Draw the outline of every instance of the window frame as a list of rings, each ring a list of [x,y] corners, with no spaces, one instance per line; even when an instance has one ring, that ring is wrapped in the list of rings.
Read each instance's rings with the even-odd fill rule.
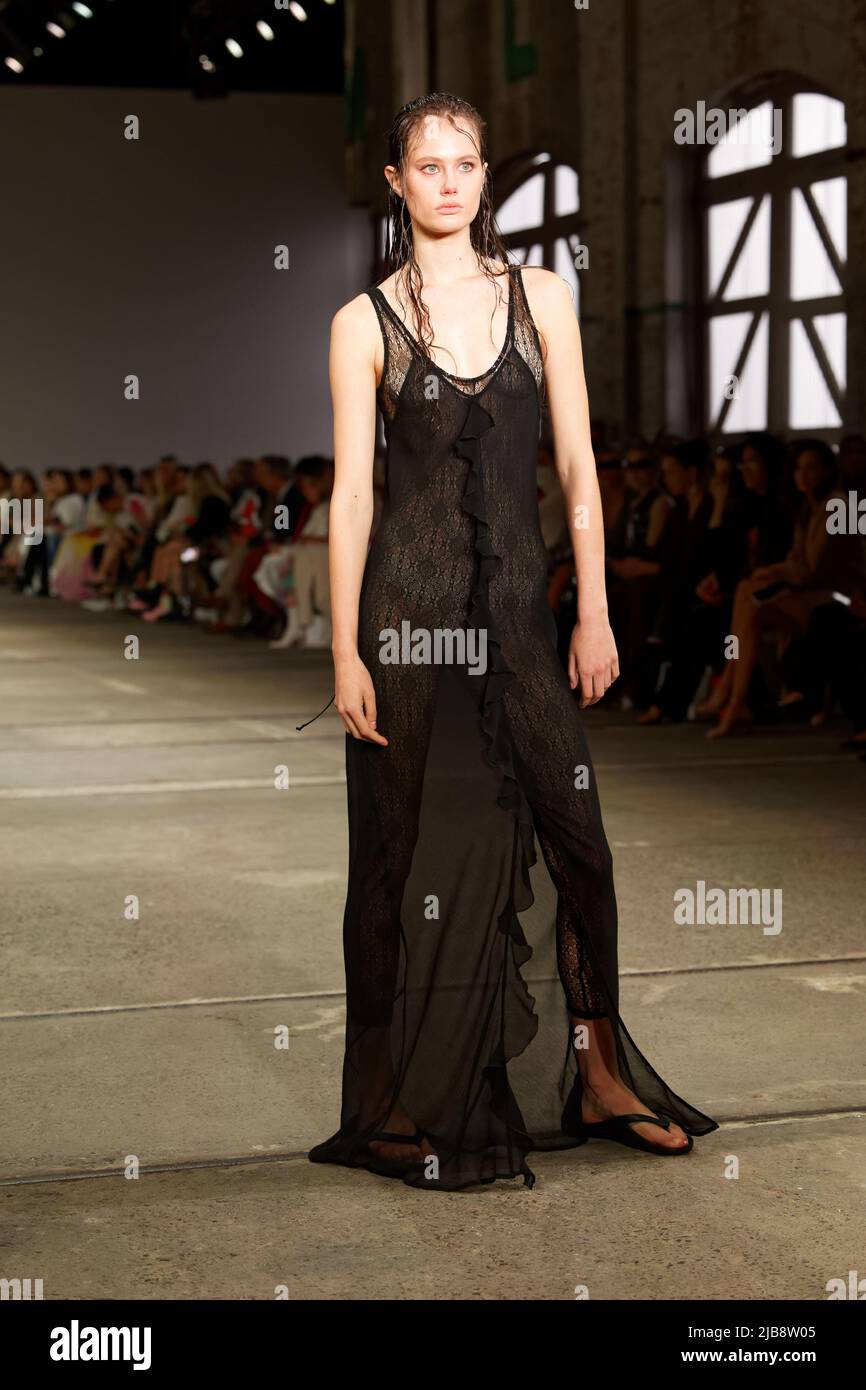
[[[847,362],[844,385],[839,386],[812,318],[825,314],[846,313],[846,359],[847,355],[849,286],[847,259],[842,263],[832,242],[821,236],[822,218],[815,223],[841,286],[841,294],[794,300],[791,293],[792,212],[795,189],[800,188],[807,204],[811,204],[810,184],[847,176],[848,143],[798,158],[791,151],[794,97],[812,93],[840,100],[836,94],[817,81],[794,75],[778,74],[739,88],[707,105],[724,109],[752,109],[768,101],[782,110],[782,150],[768,164],[713,178],[708,173],[709,150],[701,146],[695,164],[694,214],[697,225],[696,347],[701,368],[699,399],[701,403],[701,430],[716,442],[736,443],[753,431],[724,431],[723,424],[733,402],[726,401],[714,419],[710,378],[710,322],[721,315],[748,312],[754,315],[732,373],[739,376],[764,312],[768,315],[767,408],[766,430],[791,438],[818,437],[834,443],[846,433]],[[711,296],[708,290],[709,248],[709,207],[749,196],[759,205],[763,195],[770,198],[769,290],[766,295],[723,301],[717,296],[738,262],[732,253],[727,271]],[[800,319],[841,421],[835,426],[793,427],[790,423],[791,322]],[[752,216],[750,212],[734,250],[745,238]]]

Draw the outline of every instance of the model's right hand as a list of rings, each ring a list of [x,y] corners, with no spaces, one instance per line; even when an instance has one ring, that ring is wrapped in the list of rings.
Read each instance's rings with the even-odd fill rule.
[[[372,680],[367,669],[359,656],[335,660],[335,705],[347,732],[355,738],[387,746],[388,740],[376,731],[376,698]]]

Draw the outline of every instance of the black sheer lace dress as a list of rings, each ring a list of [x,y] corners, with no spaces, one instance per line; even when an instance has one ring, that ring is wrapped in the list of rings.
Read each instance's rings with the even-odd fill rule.
[[[377,287],[369,289],[384,336],[384,368],[377,396],[387,443],[387,502],[367,560],[360,600],[359,651],[376,687],[378,730],[390,740],[386,748],[346,736],[350,852],[344,927],[347,1015],[339,1130],[311,1151],[308,1158],[391,1174],[422,1190],[449,1190],[520,1175],[532,1187],[529,1151],[567,1148],[582,1142],[568,1132],[580,1115],[581,1081],[569,1017],[611,1020],[622,1079],[647,1106],[697,1136],[718,1128],[717,1123],[674,1093],[641,1053],[618,1014],[617,908],[595,777],[577,703],[557,656],[555,623],[546,599],[546,556],[538,519],[536,466],[544,383],[540,345],[518,266],[511,266],[507,334],[495,363],[478,379],[452,377],[431,360]],[[422,1163],[397,1165],[371,1139],[394,1130],[394,1114],[408,1118],[434,1155]],[[443,655],[459,632],[486,638],[486,669],[469,641],[463,663]],[[401,635],[403,660],[383,660],[389,632]]]

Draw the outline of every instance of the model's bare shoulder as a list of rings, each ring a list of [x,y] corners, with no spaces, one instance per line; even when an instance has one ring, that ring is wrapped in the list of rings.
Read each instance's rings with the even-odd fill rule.
[[[547,268],[538,266],[523,266],[521,272],[523,283],[533,316],[538,308],[539,313],[549,312],[555,314],[566,308],[573,308],[574,302],[571,288],[562,277]]]
[[[339,333],[349,333],[363,330],[365,326],[375,326],[376,322],[375,310],[369,295],[364,291],[342,305],[332,317],[332,328]]]
[[[545,267],[526,266],[521,269],[521,276],[529,311],[540,337],[545,361],[551,344],[570,334],[577,321],[571,288],[563,278]]]
[[[376,311],[370,297],[366,292],[362,292],[339,308],[333,316],[331,323],[331,347],[338,352],[344,351],[356,357],[359,351],[374,362],[381,336]]]
[[[341,375],[346,374],[350,377],[360,370],[363,374],[369,372],[371,381],[377,384],[383,368],[383,354],[382,337],[376,311],[369,294],[362,292],[340,307],[332,317],[330,337],[330,358],[333,370]]]

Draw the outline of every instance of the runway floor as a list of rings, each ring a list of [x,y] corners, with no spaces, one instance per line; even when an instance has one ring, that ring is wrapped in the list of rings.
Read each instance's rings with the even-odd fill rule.
[[[501,1182],[469,1193],[424,1195],[388,1179],[308,1163],[305,1151],[337,1128],[344,1014],[341,930],[347,847],[342,725],[332,709],[300,736],[294,727],[320,710],[333,690],[326,653],[272,653],[264,644],[5,594],[0,595],[0,795],[3,967],[0,1018],[6,1098],[0,1178],[4,1277],[42,1277],[45,1298],[270,1299],[281,1284],[293,1299],[573,1299],[580,1285],[595,1299],[824,1299],[827,1281],[863,1269],[866,1204],[866,1007],[866,766],[839,748],[846,728],[756,730],[722,744],[706,742],[698,725],[641,731],[628,718],[589,711],[586,718],[615,865],[620,921],[621,1009],[631,1034],[672,1087],[722,1124],[678,1164],[603,1143],[531,1158],[536,1188]],[[675,926],[673,892],[700,880],[712,886],[781,888],[783,930],[766,936],[759,925]],[[124,638],[140,635],[139,659],[124,659]],[[288,768],[288,790],[274,787],[278,767]]]

